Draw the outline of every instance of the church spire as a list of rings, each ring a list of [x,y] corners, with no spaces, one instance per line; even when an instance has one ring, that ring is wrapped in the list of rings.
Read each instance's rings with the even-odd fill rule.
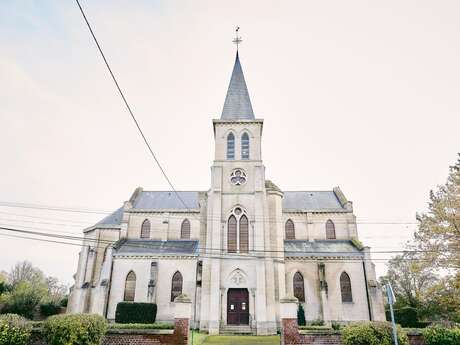
[[[241,37],[238,37],[239,26],[236,31],[236,38],[232,41],[237,44],[237,49],[235,62],[223,109],[221,119],[226,120],[254,119],[254,115],[248,91],[242,69],[239,58],[238,48],[238,44],[241,43]]]

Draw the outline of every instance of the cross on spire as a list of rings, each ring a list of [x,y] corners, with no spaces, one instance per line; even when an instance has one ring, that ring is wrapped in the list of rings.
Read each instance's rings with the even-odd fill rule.
[[[242,39],[239,35],[238,37],[238,33],[240,28],[241,27],[237,26],[235,32],[235,37],[232,42],[236,44],[237,48],[237,52],[238,50],[239,45],[242,41]]]

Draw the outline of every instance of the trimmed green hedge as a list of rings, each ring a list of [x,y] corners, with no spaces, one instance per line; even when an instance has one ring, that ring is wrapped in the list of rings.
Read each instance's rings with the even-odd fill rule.
[[[422,331],[426,345],[460,345],[460,328],[449,328],[438,326],[433,326],[423,329]]]
[[[113,324],[109,324],[109,329],[174,329],[174,324],[170,323],[156,323],[150,324],[136,323],[122,324],[117,323]]]
[[[28,345],[31,334],[31,327],[27,323],[26,319],[18,315],[14,314],[4,314],[0,316],[0,345]]]
[[[107,323],[105,319],[99,315],[79,314],[72,314],[68,315],[57,315],[49,317],[44,323],[44,333],[48,345],[99,345],[107,329]]]
[[[129,323],[134,323],[151,324],[155,323],[157,311],[157,305],[153,303],[145,303],[125,302],[121,302],[117,304],[115,316],[115,322],[124,324]]]
[[[392,328],[390,323],[384,322],[363,322],[349,325],[345,327],[342,333],[342,341],[344,345],[393,345],[392,334]],[[407,336],[398,325],[398,341],[399,345],[409,345],[409,341]]]

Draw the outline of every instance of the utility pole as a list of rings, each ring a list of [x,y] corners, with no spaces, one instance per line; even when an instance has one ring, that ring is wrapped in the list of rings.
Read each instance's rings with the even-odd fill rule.
[[[392,325],[394,344],[394,345],[398,345],[397,332],[397,330],[394,317],[393,304],[394,304],[396,300],[393,291],[392,287],[390,283],[389,283],[387,284],[386,285],[386,289],[387,297],[390,308],[391,319]]]

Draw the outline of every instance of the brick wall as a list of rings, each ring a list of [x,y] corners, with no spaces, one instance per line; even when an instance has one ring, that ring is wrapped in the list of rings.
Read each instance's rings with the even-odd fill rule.
[[[284,345],[343,345],[341,341],[341,335],[338,333],[332,333],[328,332],[322,333],[317,331],[307,334],[303,334],[299,333],[297,322],[297,318],[284,318],[282,321],[281,344]],[[422,334],[408,334],[410,345],[425,345]]]

